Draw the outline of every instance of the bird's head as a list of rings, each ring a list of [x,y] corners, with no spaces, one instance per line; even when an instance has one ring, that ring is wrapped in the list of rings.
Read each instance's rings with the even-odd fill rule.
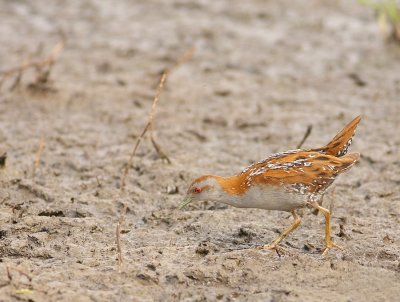
[[[180,206],[180,210],[181,209],[190,203],[194,201],[205,200],[212,200],[216,201],[216,200],[220,199],[222,193],[220,184],[218,182],[218,176],[206,175],[208,176],[203,176],[196,179],[192,182],[187,191],[186,196]]]

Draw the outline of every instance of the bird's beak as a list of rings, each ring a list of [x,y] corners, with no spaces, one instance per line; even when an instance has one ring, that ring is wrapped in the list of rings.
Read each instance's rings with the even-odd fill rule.
[[[193,198],[190,196],[186,196],[182,203],[180,204],[179,209],[182,209],[187,205],[192,202]]]

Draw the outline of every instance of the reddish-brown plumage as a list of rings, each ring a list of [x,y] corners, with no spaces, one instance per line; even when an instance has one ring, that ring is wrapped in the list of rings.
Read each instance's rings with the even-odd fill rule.
[[[276,154],[261,162],[252,165],[245,169],[239,176],[243,181],[241,186],[243,190],[240,192],[243,193],[253,185],[264,185],[281,186],[285,188],[290,192],[296,192],[302,194],[308,194],[323,193],[330,185],[338,175],[347,170],[359,159],[359,154],[355,153],[342,157],[338,157],[322,154],[318,152],[312,151],[295,150],[279,154]]]
[[[319,152],[330,155],[340,157],[346,154],[349,146],[350,146],[352,141],[352,137],[354,136],[355,130],[361,120],[361,116],[358,116],[345,126],[343,130],[336,135],[325,147],[311,150],[314,151]]]
[[[196,183],[200,183],[210,177],[215,178],[219,184],[227,194],[238,196],[244,194],[254,185],[266,185],[278,187],[282,187],[290,193],[309,194],[323,194],[338,175],[347,170],[359,159],[359,153],[353,153],[345,156],[350,145],[356,128],[361,119],[360,116],[352,121],[328,143],[325,147],[316,149],[304,150],[292,150],[280,153],[274,154],[263,160],[253,164],[243,170],[240,174],[230,177],[209,176],[208,175],[197,178],[189,187],[193,187]],[[210,189],[209,186],[203,189]]]
[[[334,247],[341,248],[332,242],[330,234],[330,212],[321,206],[322,196],[333,182],[337,176],[351,168],[359,159],[359,153],[346,154],[357,126],[361,117],[357,117],[332,139],[332,141],[322,148],[306,150],[293,150],[271,155],[266,159],[251,165],[237,175],[226,177],[208,175],[200,177],[193,181],[189,188],[182,207],[194,200],[208,199],[223,202],[238,207],[249,207],[292,212],[295,222],[277,238],[266,249],[278,249],[279,242],[300,225],[300,217],[296,214],[297,209],[306,206],[310,206],[323,213],[326,220],[325,238],[326,246],[324,253]]]

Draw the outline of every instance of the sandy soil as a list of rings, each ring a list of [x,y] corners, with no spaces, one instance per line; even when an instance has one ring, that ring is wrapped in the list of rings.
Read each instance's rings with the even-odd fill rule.
[[[51,73],[53,91],[41,92],[27,88],[34,75],[26,74],[20,87],[10,93],[11,78],[4,83],[0,95],[0,151],[8,153],[7,166],[1,171],[0,212],[0,301],[328,301],[396,301],[400,294],[400,153],[400,68],[400,46],[383,42],[371,11],[352,1],[196,1],[1,1],[0,6],[0,70],[18,66],[28,55],[45,56],[63,34],[66,46]],[[326,207],[334,200],[333,232],[335,241],[346,248],[343,252],[334,249],[326,258],[319,255],[323,244],[324,218],[304,210],[302,227],[283,243],[288,253],[281,257],[272,252],[260,251],[255,247],[268,243],[291,221],[287,213],[232,208],[210,202],[195,203],[182,212],[176,208],[193,178],[203,174],[227,175],[239,172],[243,167],[274,152],[295,148],[309,124],[314,128],[304,147],[320,147],[329,141],[346,123],[359,114],[364,116],[350,150],[363,153],[361,162],[336,182],[335,193],[326,197]],[[191,47],[195,48],[194,58],[171,73],[157,109],[155,134],[159,143],[172,160],[170,165],[160,160],[148,139],[141,145],[128,178],[125,194],[119,191],[120,177],[136,139],[144,126],[160,73]],[[115,238],[116,223],[123,204],[128,206],[122,231],[123,271],[118,272]],[[41,138],[46,142],[39,166],[33,177],[33,166]]]

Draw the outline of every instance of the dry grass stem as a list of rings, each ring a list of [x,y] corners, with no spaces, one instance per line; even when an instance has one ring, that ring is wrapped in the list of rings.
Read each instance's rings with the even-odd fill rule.
[[[8,266],[6,266],[7,276],[10,281],[12,281],[12,276],[10,272],[10,270]]]
[[[22,74],[23,74],[21,70],[15,78],[12,84],[9,89],[9,91],[14,91],[18,86],[19,88],[20,82],[21,84]]]
[[[165,153],[160,146],[156,141],[154,137],[153,132],[151,132],[151,140],[152,144],[156,151],[158,155],[161,159],[165,160],[170,164],[171,164],[171,160],[169,158]]]
[[[6,166],[7,152],[3,152],[0,156],[0,169],[5,167]]]
[[[171,68],[164,71],[160,79],[152,104],[151,109],[148,116],[147,122],[141,133],[138,138],[133,148],[128,161],[123,172],[121,179],[120,187],[121,191],[125,189],[127,175],[129,174],[129,170],[133,163],[134,156],[136,155],[137,150],[147,131],[150,131],[151,135],[151,141],[156,151],[160,158],[167,160],[168,163],[172,163],[168,157],[157,142],[154,137],[154,116],[155,112],[160,96],[162,90],[165,84],[168,75],[176,68],[191,58],[193,54],[194,49],[191,49],[183,55]],[[125,203],[117,223],[116,230],[116,239],[118,258],[118,268],[120,273],[122,271],[123,261],[122,251],[121,234],[121,229],[124,222],[127,207]]]
[[[30,282],[32,281],[32,277],[30,276],[25,272],[17,268],[7,266],[6,268],[7,272],[8,279],[11,281],[12,279],[12,275],[10,271],[12,270],[17,272],[21,275],[25,276],[29,281]]]
[[[36,153],[36,154],[33,167],[32,176],[33,177],[35,176],[36,172],[36,171],[40,166],[40,162],[43,151],[45,147],[45,139],[42,137],[40,141],[39,147]]]
[[[159,82],[152,104],[150,112],[148,116],[147,122],[143,130],[139,136],[135,144],[131,153],[128,161],[121,177],[120,189],[124,190],[126,184],[126,180],[129,170],[133,163],[133,159],[139,146],[145,135],[147,131],[151,131],[151,141],[156,151],[160,158],[165,159],[169,164],[171,161],[156,141],[153,134],[154,126],[154,115],[160,96],[162,90],[169,75],[172,71],[191,58],[195,49],[190,49],[179,59],[176,62],[171,68],[165,70],[162,75]]]
[[[307,129],[303,137],[303,138],[299,144],[298,143],[297,149],[300,149],[311,133],[313,127],[312,125],[308,125],[307,128]]]
[[[27,69],[32,68],[41,68],[50,65],[54,64],[59,55],[64,47],[64,42],[60,41],[53,47],[52,51],[49,56],[42,60],[36,61],[28,61],[24,63],[18,67],[10,68],[12,69],[4,70],[0,71],[0,75],[4,77],[8,77],[14,75],[12,74],[17,74]]]
[[[47,81],[48,76],[52,67],[56,61],[64,47],[64,41],[59,41],[53,48],[50,54],[45,58],[41,60],[33,61],[29,59],[19,66],[4,70],[0,70],[0,89],[2,84],[6,79],[16,75],[16,77],[13,83],[10,88],[10,91],[14,90],[20,83],[22,79],[23,73],[27,70],[32,68],[36,69],[37,74],[36,79],[34,83],[41,81],[43,82],[45,76],[45,81]],[[44,72],[43,70],[46,66],[47,68]]]
[[[123,225],[125,220],[125,216],[127,208],[127,207],[124,203],[124,205],[121,211],[120,216],[117,223],[116,230],[116,241],[117,247],[118,267],[120,273],[122,271],[123,259],[122,253],[121,234],[121,229]]]

